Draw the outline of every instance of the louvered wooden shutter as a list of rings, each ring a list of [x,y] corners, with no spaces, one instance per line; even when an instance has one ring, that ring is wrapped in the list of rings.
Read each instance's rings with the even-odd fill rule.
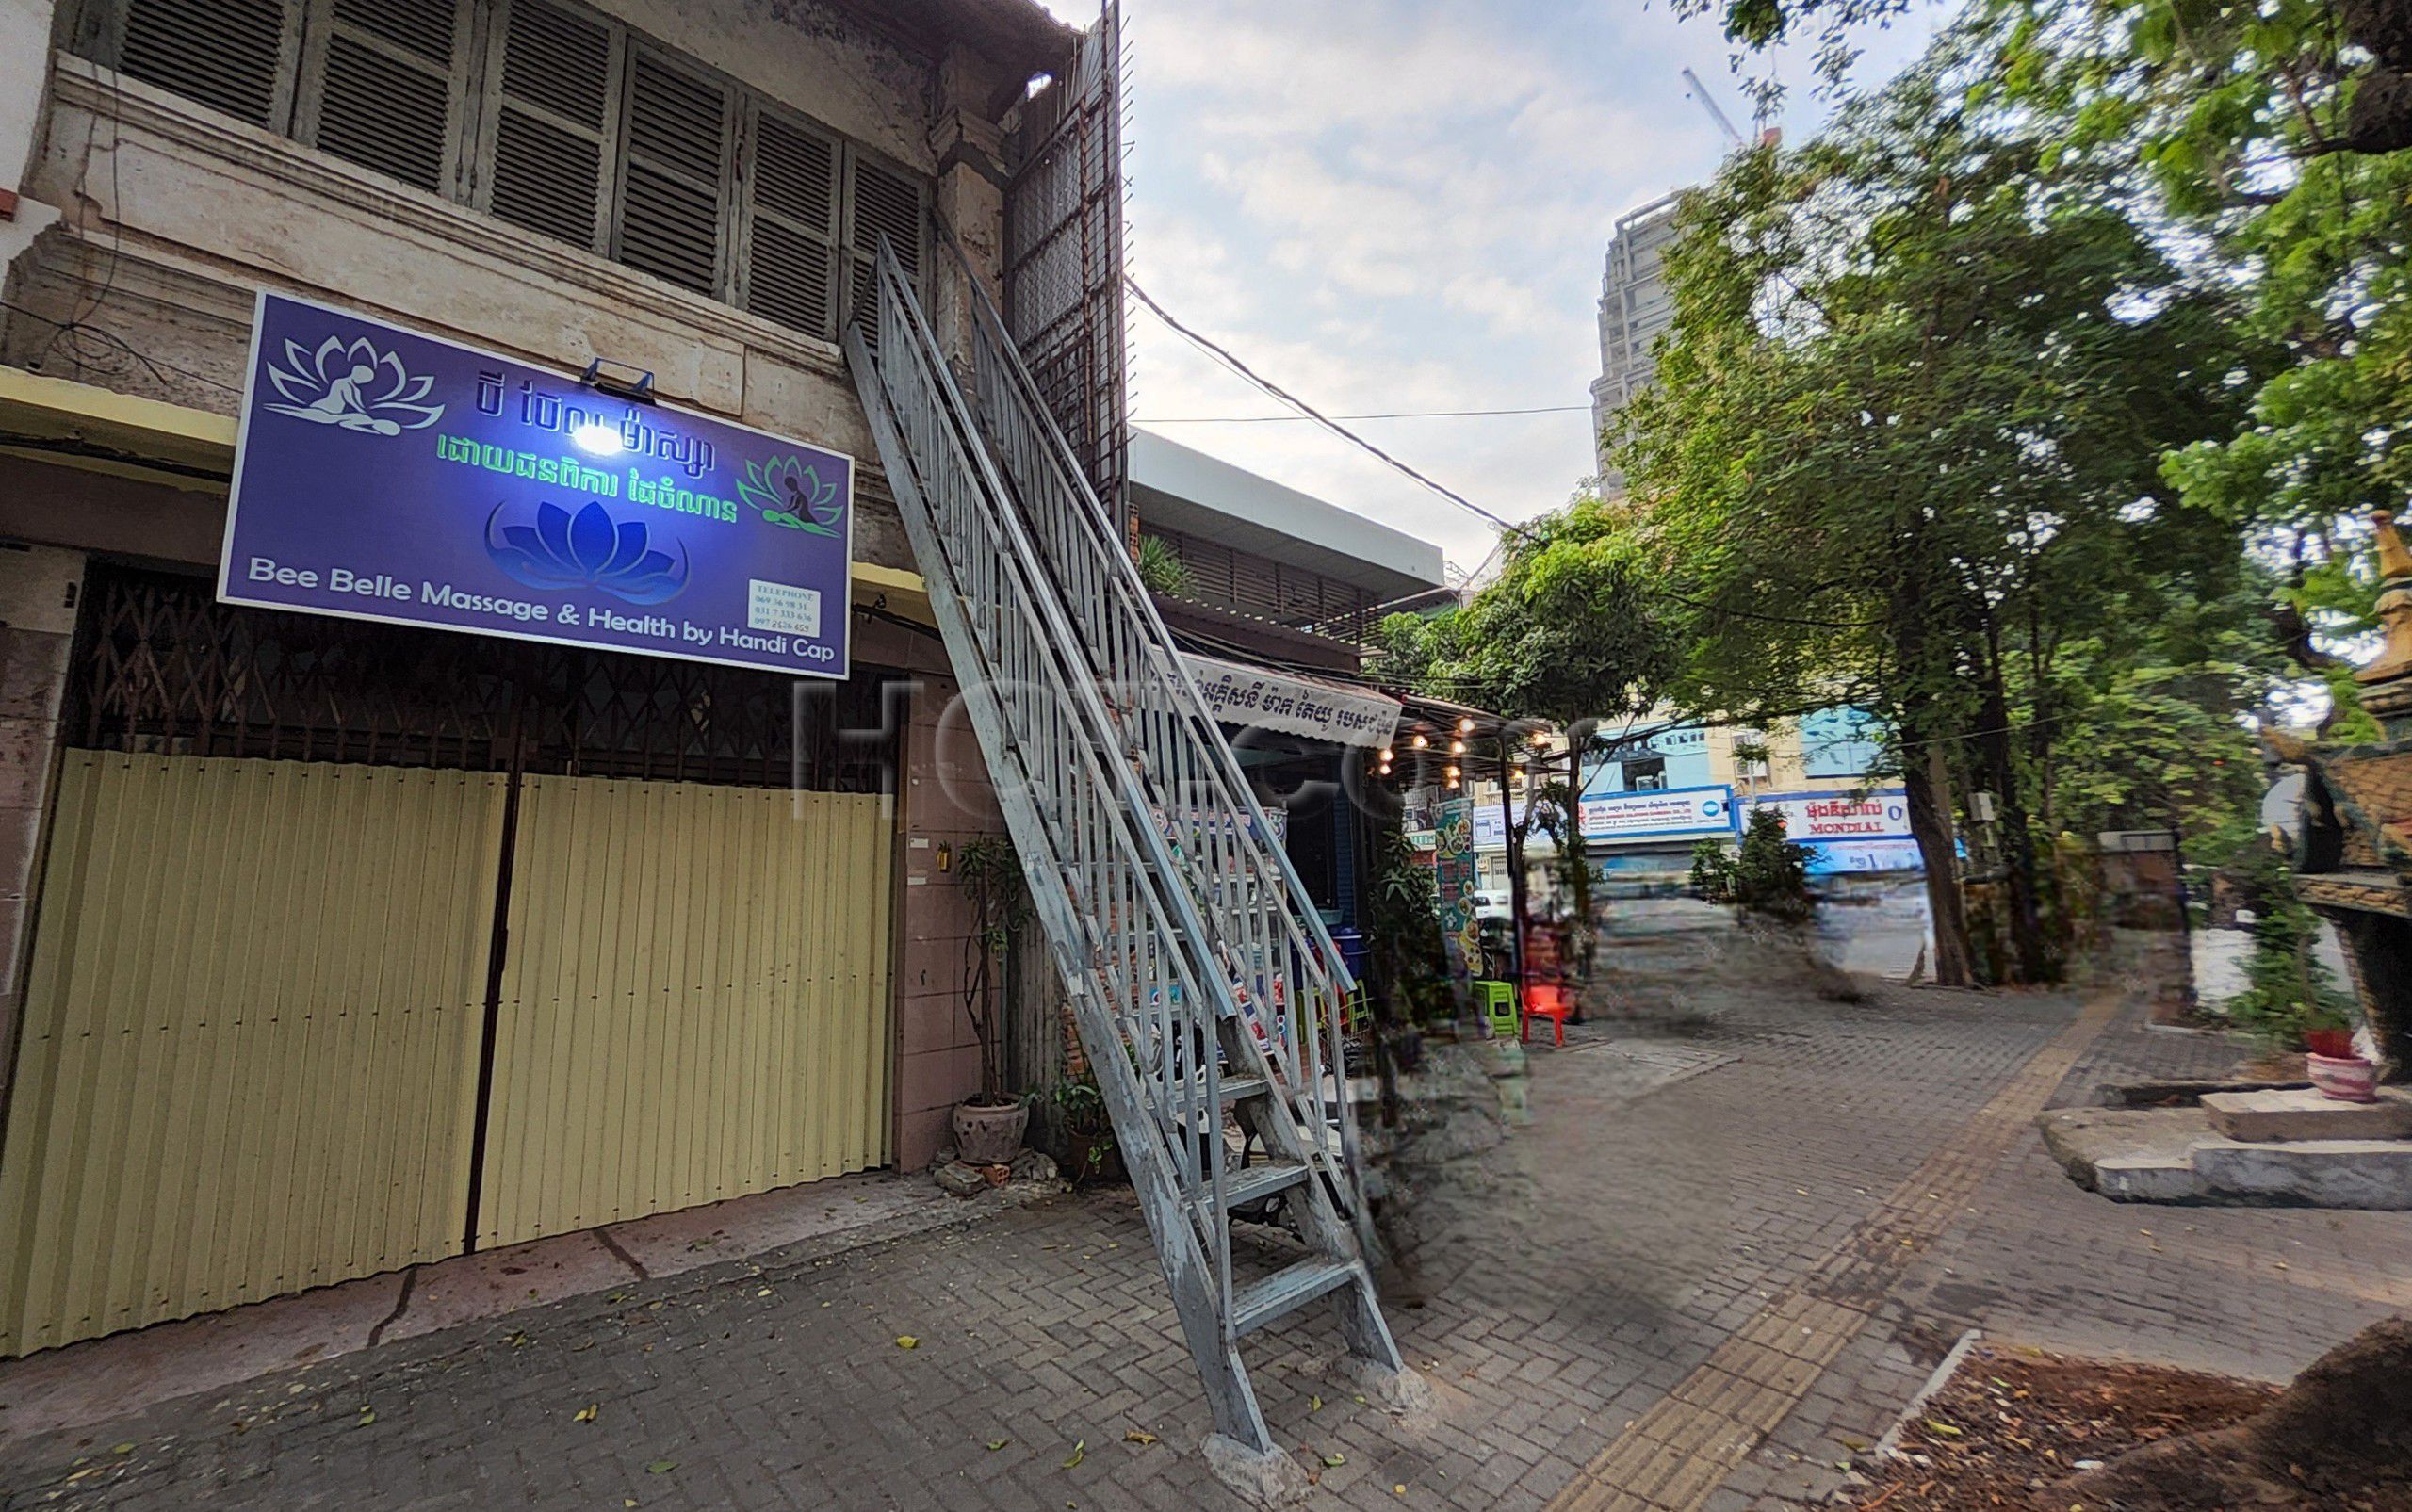
[[[154,84],[257,125],[285,131],[290,107],[292,73],[299,48],[302,0],[125,0],[120,30],[95,39],[95,57],[104,63],[112,62],[129,76]]]
[[[616,89],[617,37],[611,26],[542,0],[511,0],[504,24],[498,88],[494,109],[491,165],[481,191],[485,207],[501,219],[594,252],[607,251],[606,173]]]
[[[890,241],[907,279],[918,281],[923,261],[926,216],[921,181],[890,170],[858,153],[852,156],[850,252],[852,264],[848,320],[869,320],[875,312],[875,274],[877,252],[883,233]]]
[[[649,49],[634,48],[615,255],[619,261],[700,293],[718,294],[724,285],[721,252],[729,110],[725,88],[679,70]]]
[[[468,0],[320,0],[313,21],[296,136],[332,154],[430,191],[452,193],[457,186],[469,33]]]
[[[835,339],[837,323],[839,146],[833,141],[764,107],[757,112],[749,191],[750,216],[742,296],[745,309],[823,339]]]

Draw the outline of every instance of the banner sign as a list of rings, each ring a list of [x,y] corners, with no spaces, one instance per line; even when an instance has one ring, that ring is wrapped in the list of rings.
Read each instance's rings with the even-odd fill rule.
[[[1922,854],[1914,840],[1883,839],[1880,840],[1840,840],[1810,846],[1806,866],[1807,874],[1817,877],[1861,873],[1921,872],[1923,869]]]
[[[1381,694],[1279,675],[1255,667],[1183,653],[1182,658],[1219,723],[1243,728],[1257,727],[1351,746],[1377,749],[1390,746],[1401,710],[1401,704]]]
[[[1582,832],[1586,839],[1628,839],[1733,835],[1736,821],[1732,789],[1728,785],[1674,789],[1631,792],[1585,798],[1581,805]]]
[[[1785,819],[1787,838],[1793,842],[1815,846],[1832,842],[1904,839],[1911,837],[1904,789],[1895,789],[1863,794],[1846,791],[1766,794],[1750,801],[1751,809],[1773,809]]]
[[[847,676],[854,463],[843,454],[685,411],[608,398],[573,379],[350,313],[263,291],[258,300],[218,593],[226,602],[741,666],[799,676]]]

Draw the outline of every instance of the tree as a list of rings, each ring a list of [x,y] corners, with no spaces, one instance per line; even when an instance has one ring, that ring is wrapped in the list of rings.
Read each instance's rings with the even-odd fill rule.
[[[1562,726],[1569,738],[1568,770],[1529,789],[1524,817],[1509,825],[1509,870],[1518,919],[1524,918],[1521,851],[1536,822],[1556,837],[1575,885],[1577,918],[1588,930],[1589,873],[1577,815],[1581,763],[1602,721],[1621,722],[1650,708],[1682,666],[1683,611],[1659,594],[1627,506],[1619,501],[1579,498],[1563,511],[1513,529],[1502,546],[1502,572],[1466,605],[1433,616],[1390,615],[1377,629],[1382,652],[1371,670],[1395,686],[1485,707],[1517,721],[1546,721]]]
[[[2149,578],[2221,596],[2239,569],[2234,535],[2186,504],[2159,465],[2163,452],[2231,432],[2252,355],[2235,337],[2225,289],[2188,279],[2133,213],[2127,184],[2093,158],[2059,156],[2043,118],[1961,106],[1963,55],[1954,44],[1800,150],[1742,154],[1682,211],[1683,238],[1668,258],[1677,320],[1660,357],[1659,386],[1625,411],[1620,458],[1663,581],[1696,608],[1689,702],[1753,723],[1839,702],[1869,709],[1891,730],[1926,871],[1939,947],[1938,980],[1966,982],[1970,968],[1956,875],[1952,789],[1963,780],[1995,793],[2000,806],[2013,968],[2019,981],[2047,980],[2058,968],[2042,925],[2027,775],[2053,732],[2015,705],[2017,671],[2085,631],[2109,632],[2122,597]]]
[[[2277,639],[2306,670],[2339,687],[2336,718],[2351,718],[2355,706],[2322,637],[2369,626],[2372,585],[2356,558],[2368,514],[2412,490],[2412,310],[2405,261],[2412,235],[2412,0],[1989,0],[1995,58],[1982,89],[2065,124],[2060,150],[2138,171],[2157,189],[2160,210],[2252,293],[2247,312],[2254,333],[2282,349],[2288,360],[2260,376],[2247,425],[2178,450],[2166,466],[2190,501],[2257,543],[2288,574],[2273,617]]]

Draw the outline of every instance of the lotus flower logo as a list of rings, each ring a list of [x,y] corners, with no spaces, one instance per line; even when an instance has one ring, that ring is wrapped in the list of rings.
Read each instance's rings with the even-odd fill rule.
[[[421,403],[432,386],[432,378],[409,376],[395,354],[380,351],[363,337],[346,344],[340,335],[331,335],[312,353],[288,338],[284,345],[285,364],[269,366],[269,382],[288,402],[269,404],[265,408],[294,418],[386,437],[434,424],[444,413],[444,406]]]
[[[616,522],[599,502],[588,502],[575,513],[549,502],[537,505],[534,525],[500,523],[502,505],[490,516],[485,544],[490,558],[512,578],[530,588],[550,591],[592,587],[636,605],[660,605],[684,590],[690,568],[683,550],[676,559],[651,545],[645,524],[637,521]]]
[[[748,504],[757,509],[767,523],[825,536],[835,536],[846,512],[836,482],[822,480],[816,464],[789,454],[762,463],[749,463],[738,489]]]

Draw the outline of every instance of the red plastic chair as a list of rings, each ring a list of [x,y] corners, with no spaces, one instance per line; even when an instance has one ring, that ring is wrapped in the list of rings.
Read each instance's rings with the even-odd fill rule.
[[[1522,1038],[1528,1039],[1533,1018],[1548,1018],[1552,1023],[1555,1033],[1554,1046],[1563,1047],[1565,1022],[1573,1010],[1573,995],[1563,984],[1536,983],[1526,984],[1524,990],[1524,1016]]]

